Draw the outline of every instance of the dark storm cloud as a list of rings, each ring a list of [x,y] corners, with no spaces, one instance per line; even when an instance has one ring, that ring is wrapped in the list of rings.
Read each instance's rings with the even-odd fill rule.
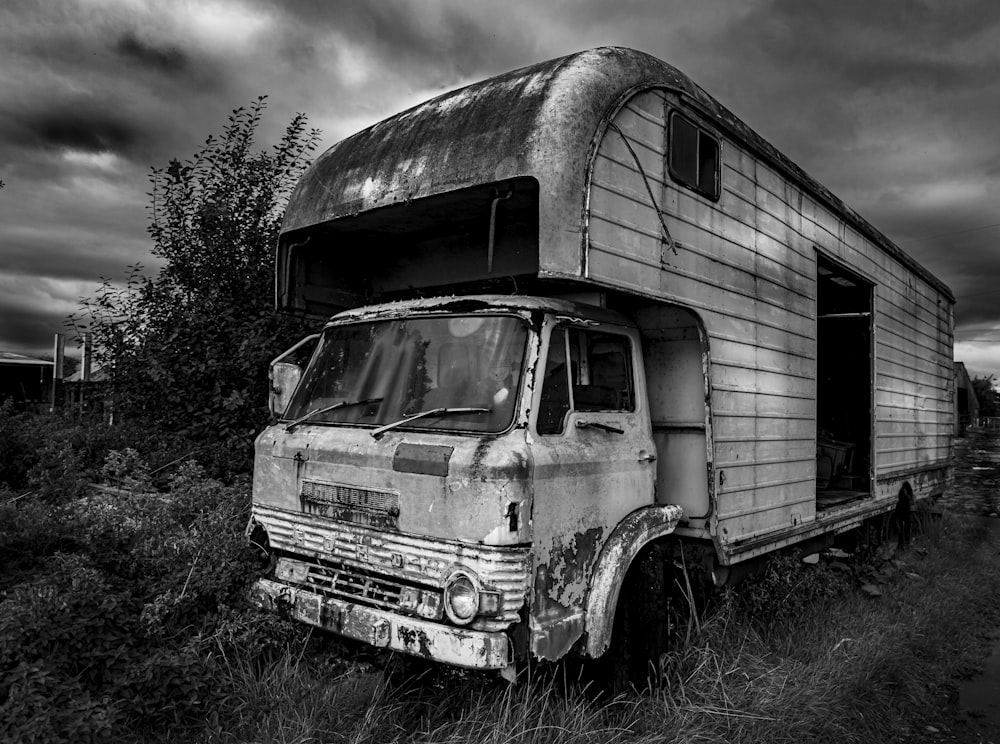
[[[173,41],[174,33],[124,10],[114,14],[108,6],[71,6],[55,2],[22,7],[25,32],[18,34],[0,30],[0,64],[5,72],[0,83],[0,164],[23,160],[19,152],[28,149],[110,152],[130,158],[143,168],[161,159],[178,140],[188,140],[184,126],[196,122],[196,115],[173,121],[172,104],[195,103],[218,92],[219,61],[207,55],[196,56],[182,47],[183,40]],[[135,27],[146,26],[140,34]]]
[[[744,54],[772,60],[809,85],[810,79],[801,74],[804,70],[818,69],[828,73],[822,80],[862,87],[878,87],[884,84],[906,82],[935,87],[961,82],[965,86],[975,83],[980,75],[985,78],[996,58],[992,44],[986,44],[981,62],[963,58],[962,53],[990,37],[984,33],[1000,21],[1000,6],[990,0],[983,2],[933,2],[883,3],[866,0],[842,0],[836,3],[806,2],[799,0],[772,0],[753,5],[751,10],[729,29],[725,40]]]
[[[905,121],[912,108],[927,107],[937,121],[944,112],[932,109],[945,104],[971,110],[997,110],[998,52],[993,42],[1000,19],[1000,5],[993,3],[884,3],[870,2],[806,3],[793,0],[775,0],[754,6],[752,11],[724,31],[722,40],[733,59],[748,67],[745,79],[756,79],[756,97],[745,96],[746,117],[767,122],[781,134],[795,134],[796,144],[808,155],[810,135],[821,134],[835,142],[852,143],[859,133],[857,125],[863,117],[896,112],[895,127],[920,127],[923,123]]]
[[[62,105],[47,105],[40,109],[27,112],[20,119],[13,122],[13,137],[16,144],[48,148],[81,150],[88,152],[126,152],[146,134],[141,128],[113,111],[113,107],[80,102],[76,103],[67,102]]]
[[[96,285],[101,277],[117,281],[123,277],[126,265],[136,261],[136,253],[145,247],[141,242],[129,240],[127,235],[118,236],[117,240],[109,241],[108,234],[100,235],[44,233],[37,235],[12,237],[3,235],[5,261],[8,265],[4,272],[7,278],[22,277],[25,281],[39,276],[57,280],[71,280],[90,281]],[[146,268],[155,268],[156,264],[150,261]]]
[[[141,261],[152,274],[160,263],[149,256],[150,243],[145,230],[149,167],[166,165],[172,157],[188,158],[210,133],[218,133],[229,110],[263,92],[255,75],[273,63],[273,49],[246,37],[239,7],[227,2],[184,3],[170,8],[151,3],[110,0],[84,4],[56,1],[41,3],[12,1],[0,14],[0,177],[7,185],[0,193],[0,349],[46,345],[81,295],[94,295],[102,276],[120,282],[128,265]],[[240,89],[239,80],[248,80],[249,96]],[[261,147],[274,140],[266,133],[261,133]]]
[[[131,31],[127,31],[120,36],[115,45],[116,52],[127,60],[136,62],[160,71],[172,74],[187,71],[189,64],[189,58],[179,47],[171,45],[158,45],[150,43],[141,39]]]
[[[54,333],[67,333],[67,328],[65,324],[66,314],[62,306],[49,304],[37,296],[27,297],[13,296],[5,292],[0,298],[0,337],[3,341],[3,350],[19,350],[23,353],[35,354],[51,352]]]
[[[422,87],[431,88],[453,85],[459,80],[495,74],[520,65],[538,61],[537,36],[513,14],[500,7],[409,3],[398,0],[376,3],[358,3],[341,0],[334,2],[315,2],[296,0],[283,5],[292,35],[289,43],[294,47],[308,28],[321,35],[335,31],[385,64],[384,75],[421,82]]]

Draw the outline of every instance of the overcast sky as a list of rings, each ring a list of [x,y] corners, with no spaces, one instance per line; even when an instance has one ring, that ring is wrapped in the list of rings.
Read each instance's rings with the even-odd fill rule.
[[[266,93],[270,100],[259,142],[273,144],[296,111],[324,132],[319,152],[351,133],[433,95],[507,70],[595,46],[622,45],[646,51],[678,67],[948,284],[958,299],[956,355],[975,374],[1000,374],[1000,3],[990,0],[873,1],[743,0],[730,2],[645,0],[579,0],[280,2],[249,0],[4,0],[0,8],[0,210],[0,350],[44,354],[81,296],[92,296],[103,278],[124,278],[126,265],[140,262],[155,271],[146,234],[149,168],[191,156],[208,135],[220,131],[230,110]]]

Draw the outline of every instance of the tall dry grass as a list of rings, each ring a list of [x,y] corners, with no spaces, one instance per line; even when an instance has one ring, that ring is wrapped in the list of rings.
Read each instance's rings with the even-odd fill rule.
[[[391,684],[377,669],[360,667],[331,674],[296,648],[263,670],[229,659],[227,688],[233,691],[212,722],[175,740],[279,742],[409,742],[517,744],[557,744],[611,742],[724,743],[879,742],[918,740],[925,724],[935,721],[947,704],[954,677],[974,666],[988,630],[1000,623],[1000,571],[996,570],[1000,533],[973,519],[947,515],[931,534],[921,535],[911,549],[880,567],[862,567],[867,582],[875,572],[884,594],[876,599],[859,592],[857,580],[841,571],[786,562],[769,580],[751,582],[724,596],[703,621],[700,636],[664,660],[660,688],[607,700],[591,693],[563,674],[540,674],[515,687],[483,676],[443,670],[406,685]]]

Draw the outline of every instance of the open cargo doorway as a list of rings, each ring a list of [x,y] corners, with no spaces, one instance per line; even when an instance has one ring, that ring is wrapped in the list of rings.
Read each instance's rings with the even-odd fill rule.
[[[817,255],[817,456],[816,465],[817,509],[827,509],[871,495],[872,471],[873,395],[872,330],[873,285],[830,260]]]

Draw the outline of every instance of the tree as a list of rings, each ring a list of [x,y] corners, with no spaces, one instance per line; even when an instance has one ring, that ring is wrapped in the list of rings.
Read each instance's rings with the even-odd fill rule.
[[[105,280],[94,298],[82,300],[81,309],[68,320],[75,327],[86,325],[94,334],[95,362],[107,372],[118,415],[148,418],[159,427],[201,440],[220,440],[232,447],[248,443],[266,419],[268,361],[304,332],[301,322],[278,315],[273,309],[273,253],[288,195],[307,165],[320,133],[308,128],[304,113],[294,116],[280,142],[269,150],[254,151],[254,140],[267,99],[260,97],[249,107],[234,110],[220,137],[210,136],[190,161],[172,160],[166,168],[151,169],[150,233],[154,254],[166,260],[156,277],[146,277],[138,265],[129,267],[124,287]]]
[[[975,393],[979,403],[979,415],[985,417],[1000,416],[1000,395],[994,387],[995,375],[989,375],[985,377],[974,377],[971,382]]]

